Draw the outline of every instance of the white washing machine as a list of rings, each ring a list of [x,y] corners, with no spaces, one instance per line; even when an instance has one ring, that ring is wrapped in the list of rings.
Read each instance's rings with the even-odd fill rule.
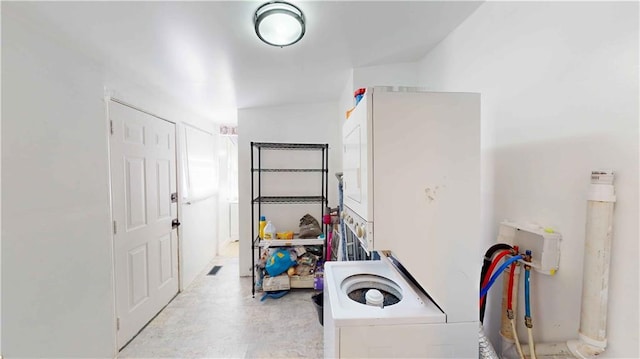
[[[402,273],[390,259],[383,255],[380,260],[340,262],[325,262],[325,277],[323,318],[324,322],[324,356],[331,358],[477,358],[478,348],[477,341],[468,341],[469,337],[477,337],[477,323],[448,323],[445,313],[416,286],[407,275]]]

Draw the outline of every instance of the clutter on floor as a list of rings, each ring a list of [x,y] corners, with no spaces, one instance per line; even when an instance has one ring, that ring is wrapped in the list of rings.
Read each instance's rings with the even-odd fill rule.
[[[322,266],[322,262],[323,246],[294,246],[292,247],[283,247],[265,248],[259,261],[257,267],[259,274],[259,279],[256,283],[256,289],[268,292],[288,290],[292,288],[312,288],[318,290],[322,290],[323,275]]]

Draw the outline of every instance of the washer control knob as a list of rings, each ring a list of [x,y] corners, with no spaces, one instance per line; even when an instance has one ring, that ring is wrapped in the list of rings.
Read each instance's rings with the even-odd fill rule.
[[[356,225],[356,235],[360,238],[364,237],[365,233],[364,227]]]

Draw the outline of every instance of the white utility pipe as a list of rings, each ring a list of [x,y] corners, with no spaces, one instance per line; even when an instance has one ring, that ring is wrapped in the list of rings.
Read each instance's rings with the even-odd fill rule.
[[[589,189],[584,260],[581,318],[578,340],[567,341],[567,345],[574,355],[579,358],[592,358],[604,352],[607,344],[606,329],[610,261],[614,204],[616,200],[613,183],[614,175],[612,171],[593,171],[591,177],[591,184]]]

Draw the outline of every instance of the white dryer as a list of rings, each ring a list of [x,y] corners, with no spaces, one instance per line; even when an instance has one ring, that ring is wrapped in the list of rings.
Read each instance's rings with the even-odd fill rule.
[[[478,358],[478,281],[481,266],[475,264],[481,256],[480,145],[480,95],[475,93],[448,93],[426,92],[408,88],[367,88],[364,96],[343,125],[343,181],[346,230],[366,252],[384,251],[391,254],[392,262],[387,257],[378,262],[326,263],[324,287],[325,356],[330,357],[360,357]],[[400,293],[399,303],[379,308],[370,308],[349,298],[348,292],[357,286],[367,287],[374,281]]]
[[[440,308],[405,274],[384,254],[380,260],[344,262],[325,262],[325,277],[323,318],[324,322],[324,356],[330,358],[465,358],[477,357],[477,341],[468,341],[469,336],[477,336],[477,323],[447,323],[446,316]],[[381,304],[376,303],[381,293]]]

